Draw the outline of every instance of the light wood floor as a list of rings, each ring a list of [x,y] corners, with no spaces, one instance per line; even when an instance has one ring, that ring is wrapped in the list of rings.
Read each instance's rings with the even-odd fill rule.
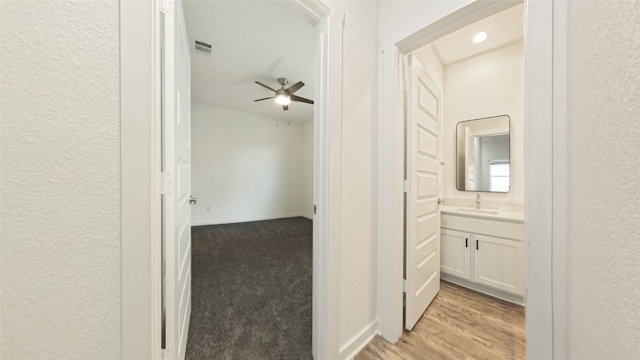
[[[442,281],[440,292],[411,332],[405,331],[397,343],[392,344],[378,336],[356,356],[354,360],[382,359],[387,360],[413,360],[480,359],[525,359],[524,307],[512,304]]]

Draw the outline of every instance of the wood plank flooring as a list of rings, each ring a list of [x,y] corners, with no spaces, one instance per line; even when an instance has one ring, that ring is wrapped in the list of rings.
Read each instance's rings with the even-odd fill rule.
[[[355,360],[381,359],[386,360],[433,360],[460,359],[526,359],[525,344],[524,308],[519,306],[472,291],[447,282],[441,281],[441,291],[410,333],[405,331],[397,343],[392,344],[378,336],[356,356]]]

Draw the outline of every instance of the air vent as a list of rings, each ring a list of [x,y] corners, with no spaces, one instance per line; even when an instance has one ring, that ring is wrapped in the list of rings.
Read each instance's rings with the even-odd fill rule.
[[[207,56],[211,56],[212,52],[212,45],[198,40],[194,40],[193,43],[193,48],[196,53],[202,54]]]

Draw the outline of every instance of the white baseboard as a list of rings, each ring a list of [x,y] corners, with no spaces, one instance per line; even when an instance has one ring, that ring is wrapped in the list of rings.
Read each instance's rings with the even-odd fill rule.
[[[266,216],[246,217],[235,218],[221,219],[216,219],[204,220],[192,221],[192,226],[200,226],[213,225],[226,224],[248,222],[270,220],[286,218],[299,217],[303,217],[307,218],[307,216],[303,214],[297,213],[288,213],[290,214],[270,215]]]
[[[313,220],[313,215],[309,214],[303,214],[299,215],[310,220]]]
[[[379,335],[378,326],[378,320],[376,319],[364,328],[349,341],[344,345],[340,349],[339,359],[349,360],[353,359],[356,355],[370,343],[376,335]]]

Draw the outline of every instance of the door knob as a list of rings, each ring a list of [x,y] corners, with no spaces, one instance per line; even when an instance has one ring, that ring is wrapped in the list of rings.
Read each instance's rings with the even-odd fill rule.
[[[197,198],[192,196],[190,196],[189,199],[189,203],[192,204],[196,204],[197,202]]]

